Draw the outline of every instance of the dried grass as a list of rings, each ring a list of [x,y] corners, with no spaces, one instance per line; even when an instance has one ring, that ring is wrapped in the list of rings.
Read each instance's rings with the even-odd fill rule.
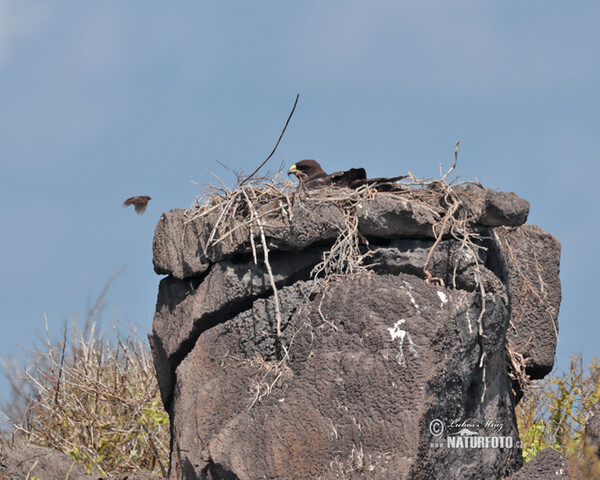
[[[3,432],[4,441],[15,448],[22,442],[53,448],[69,454],[91,473],[95,472],[105,476],[118,473],[154,472],[166,477],[167,473],[169,440],[168,416],[162,407],[153,365],[147,343],[130,330],[125,335],[116,331],[112,340],[99,336],[96,330],[96,313],[100,310],[101,300],[93,307],[83,332],[73,325],[70,334],[66,327],[61,341],[52,341],[46,325],[45,346],[29,351],[30,359],[25,368],[10,364],[6,373],[16,397],[11,403],[2,406],[3,415],[12,428]]]
[[[586,428],[591,412],[600,399],[600,362],[594,357],[589,365],[584,366],[581,354],[571,357],[569,368],[562,372],[552,374],[541,380],[532,382],[528,385],[522,400],[516,407],[516,415],[520,438],[523,445],[523,454],[525,462],[531,460],[542,450],[549,447],[561,452],[567,458],[571,472],[571,478],[592,479],[600,478],[600,461],[597,455],[597,449]]]

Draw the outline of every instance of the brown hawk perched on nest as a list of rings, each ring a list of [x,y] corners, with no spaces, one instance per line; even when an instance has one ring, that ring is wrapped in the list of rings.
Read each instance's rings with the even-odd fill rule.
[[[135,196],[131,197],[124,201],[123,206],[127,207],[130,205],[134,205],[135,211],[141,216],[145,211],[151,198],[150,196]]]
[[[376,187],[380,190],[394,190],[401,187],[393,183],[407,177],[407,175],[394,177],[381,177],[369,179],[364,168],[354,168],[344,171],[340,171],[329,174],[325,172],[317,161],[310,159],[302,160],[292,165],[288,171],[288,175],[294,174],[298,178],[300,187],[310,190],[331,186],[334,187],[343,187],[355,189],[363,185],[371,185]]]

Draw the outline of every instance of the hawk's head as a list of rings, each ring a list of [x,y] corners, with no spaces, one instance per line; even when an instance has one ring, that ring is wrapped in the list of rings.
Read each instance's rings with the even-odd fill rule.
[[[302,160],[292,165],[288,171],[288,175],[294,174],[299,180],[312,180],[321,177],[327,176],[326,172],[321,168],[320,164],[316,161],[311,159]]]

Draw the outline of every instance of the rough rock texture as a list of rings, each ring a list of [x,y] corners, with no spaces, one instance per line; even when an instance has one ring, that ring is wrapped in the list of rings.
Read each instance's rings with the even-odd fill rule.
[[[181,279],[201,274],[207,271],[211,263],[239,254],[249,254],[251,250],[250,228],[242,223],[228,225],[234,233],[215,246],[206,246],[215,226],[221,219],[218,209],[204,216],[199,216],[194,209],[164,212],[156,227],[153,245],[154,255],[153,259],[155,271],[160,274],[168,274]],[[391,239],[421,237],[434,238],[432,227],[437,220],[434,208],[438,205],[412,198],[383,193],[379,193],[372,199],[363,201],[355,207],[360,230],[363,235]],[[333,241],[339,236],[339,226],[344,225],[345,215],[334,202],[324,203],[314,198],[308,198],[300,202],[295,202],[287,216],[272,217],[264,228],[270,247],[285,251],[303,249],[309,246]],[[483,226],[517,226],[525,223],[529,210],[529,203],[512,193],[498,192],[473,186],[458,189],[461,199],[473,210],[477,224]],[[258,242],[259,232],[254,228],[254,239]]]
[[[561,247],[558,240],[535,225],[528,224],[517,228],[509,228],[501,227],[493,229],[491,242],[494,254],[491,258],[492,267],[507,286],[511,311],[511,325],[507,337],[511,346],[525,357],[527,374],[533,379],[541,379],[552,370],[554,363],[554,356],[558,334],[558,316],[561,299],[561,289],[559,276]]]
[[[46,480],[64,480],[70,472],[69,478],[73,480],[79,480],[93,478],[87,475],[84,468],[77,464],[74,464],[73,458],[66,454],[47,448],[30,445],[24,445],[12,450],[4,447],[0,452],[0,479],[6,478],[15,479],[22,479],[35,477]]]
[[[462,200],[474,214],[478,224],[485,226],[520,226],[526,222],[529,211],[529,203],[511,192],[502,192],[486,189],[471,185],[462,189],[458,188]]]
[[[348,224],[346,212],[335,202],[320,202],[313,198],[296,199],[289,209],[263,218],[277,300],[259,247],[258,266],[253,263],[251,238],[260,246],[259,230],[234,219],[221,231],[218,208],[201,216],[197,210],[165,212],[155,231],[154,260],[156,272],[170,275],[161,281],[151,341],[162,397],[172,421],[171,478],[195,479],[359,479],[508,478],[522,466],[514,413],[515,400],[507,370],[506,335],[514,327],[512,347],[528,359],[528,367],[541,372],[553,363],[560,288],[558,280],[559,243],[535,226],[524,225],[530,205],[515,195],[471,186],[456,189],[482,249],[466,250],[462,241],[449,236],[435,245],[428,271],[443,282],[427,283],[424,266],[433,246],[442,211],[435,197],[380,193],[354,204],[354,224],[369,246],[360,246],[368,271],[341,277],[323,285],[315,282],[311,272]],[[506,442],[503,448],[464,448],[470,440]],[[523,282],[542,295],[537,304],[523,292]],[[281,316],[282,340],[274,335],[278,310]],[[515,340],[532,337],[540,345]]]
[[[250,260],[239,263],[226,260],[216,263],[202,280],[180,280],[171,276],[161,281],[154,324],[154,334],[152,340],[155,356],[161,359],[156,363],[161,393],[168,405],[173,384],[173,369],[191,348],[190,339],[195,339],[199,333],[217,324],[234,312],[250,307],[254,300],[272,292],[267,271],[264,264],[256,265]],[[292,282],[301,276],[307,276],[311,268],[321,259],[323,249],[313,248],[291,256],[280,253],[272,255],[270,263],[277,288]]]
[[[32,445],[24,444],[12,449],[5,447],[0,447],[0,480],[37,479],[45,480],[96,480],[100,475],[87,474],[82,466],[74,462],[73,458],[67,454],[48,448]],[[115,480],[156,480],[160,477],[149,474],[145,475],[131,475],[123,474],[109,477]]]
[[[551,448],[546,448],[540,452],[520,470],[513,476],[513,480],[538,480],[567,479],[571,478],[567,462],[562,454]]]
[[[506,328],[506,306],[497,296],[489,295],[489,313],[483,321],[487,336],[484,347],[488,357],[487,374],[490,383],[483,406],[477,400],[482,393],[479,340],[475,323],[480,308],[475,294],[463,297],[443,288],[428,285],[407,274],[364,276],[337,284],[325,296],[320,311],[334,326],[321,322],[318,311],[320,296],[305,304],[306,281],[281,289],[285,333],[294,337],[288,369],[281,371],[285,383],[249,408],[259,392],[260,382],[273,382],[277,374],[266,375],[269,367],[277,365],[277,347],[273,337],[263,335],[273,329],[274,308],[272,299],[258,299],[251,308],[205,332],[178,368],[174,412],[185,412],[185,418],[175,418],[173,443],[178,446],[179,462],[198,472],[211,470],[213,464],[244,479],[256,478],[259,472],[267,478],[330,478],[366,474],[373,478],[407,478],[412,466],[413,478],[436,478],[449,468],[465,468],[463,455],[445,448],[429,449],[433,438],[426,427],[432,419],[501,418],[506,422],[504,434],[517,437],[514,420],[510,415],[511,401],[504,362],[503,335]],[[478,478],[479,472],[511,472],[510,466],[519,465],[520,451],[512,449],[493,459],[482,449],[470,456],[471,478]],[[356,296],[356,291],[369,292],[373,299]],[[198,439],[198,432],[216,432]],[[191,420],[198,430],[185,428]],[[303,312],[294,313],[301,304]],[[444,405],[437,404],[444,397]]]

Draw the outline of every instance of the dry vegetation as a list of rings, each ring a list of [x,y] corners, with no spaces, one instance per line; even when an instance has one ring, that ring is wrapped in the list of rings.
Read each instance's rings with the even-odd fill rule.
[[[595,452],[596,448],[588,444],[585,432],[585,424],[592,408],[600,399],[600,365],[595,357],[586,369],[580,356],[572,357],[568,371],[549,376],[530,385],[516,410],[518,426],[523,448],[524,461],[530,461],[539,451],[549,447],[561,452],[568,458],[574,477],[592,480],[600,478],[600,462]]]
[[[22,368],[14,364],[7,365],[7,376],[12,386],[13,400],[0,408],[9,426],[2,431],[3,442],[10,448],[18,446],[21,441],[55,449],[69,454],[89,471],[106,476],[116,473],[154,472],[166,477],[168,465],[169,423],[168,416],[162,407],[153,365],[147,343],[130,330],[123,334],[116,331],[110,338],[97,334],[97,315],[102,304],[104,293],[88,316],[83,332],[74,326],[68,332],[66,325],[62,339],[53,342],[47,330],[43,347],[30,350],[26,366]]]

